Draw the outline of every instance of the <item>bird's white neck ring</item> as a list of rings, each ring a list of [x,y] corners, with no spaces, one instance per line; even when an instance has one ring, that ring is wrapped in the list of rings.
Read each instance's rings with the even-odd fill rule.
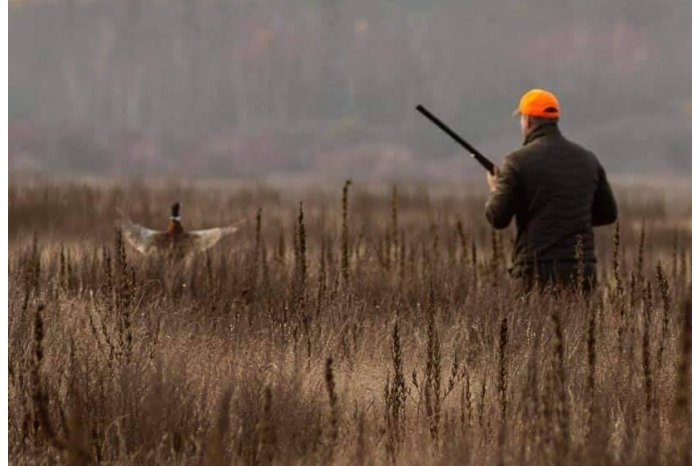
[[[172,221],[180,222],[181,221],[181,217],[179,216],[171,216],[170,219]]]

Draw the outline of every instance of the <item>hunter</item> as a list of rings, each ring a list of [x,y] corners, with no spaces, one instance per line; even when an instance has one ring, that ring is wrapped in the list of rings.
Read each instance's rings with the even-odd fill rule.
[[[592,152],[566,139],[559,130],[560,105],[555,95],[545,90],[533,89],[523,95],[513,116],[519,116],[522,135],[524,139],[523,146],[506,156],[502,166],[486,176],[490,192],[484,215],[495,229],[505,229],[515,216],[517,230],[511,272],[529,290],[532,286],[559,285],[570,286],[577,283],[577,277],[582,277],[584,290],[591,290],[596,285],[596,262],[593,227],[611,224],[617,220],[617,205],[603,167]],[[576,245],[579,240],[581,247],[577,256]],[[577,267],[580,262],[582,270]]]

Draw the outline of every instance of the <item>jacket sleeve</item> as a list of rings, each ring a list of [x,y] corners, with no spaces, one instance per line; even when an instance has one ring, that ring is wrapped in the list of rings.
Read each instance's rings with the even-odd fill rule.
[[[507,156],[500,170],[495,191],[491,193],[487,201],[485,209],[485,215],[490,224],[497,229],[503,229],[508,227],[516,210],[516,205],[518,188],[518,176],[515,164],[511,156]]]
[[[591,218],[592,226],[600,226],[610,224],[617,220],[617,205],[606,175],[605,170],[599,165],[598,181],[593,201],[591,213]]]

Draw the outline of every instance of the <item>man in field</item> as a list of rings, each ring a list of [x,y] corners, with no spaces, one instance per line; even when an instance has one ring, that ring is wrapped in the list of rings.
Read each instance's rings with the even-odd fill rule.
[[[593,153],[563,137],[558,127],[560,108],[557,98],[549,91],[533,89],[524,94],[514,115],[519,115],[524,146],[506,156],[502,167],[496,170],[495,175],[487,174],[487,181],[491,192],[486,205],[486,217],[496,230],[506,228],[515,215],[517,231],[511,274],[521,279],[528,290],[535,282],[539,285],[553,284],[569,286],[576,283],[577,269],[576,241],[581,240],[584,287],[590,289],[595,286],[596,277],[593,227],[613,223],[617,218],[617,206],[603,168]]]

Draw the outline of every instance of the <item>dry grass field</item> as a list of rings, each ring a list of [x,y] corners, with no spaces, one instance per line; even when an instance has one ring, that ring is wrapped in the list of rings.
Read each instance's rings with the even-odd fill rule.
[[[9,443],[11,464],[218,465],[226,464],[577,465],[690,464],[690,199],[671,200],[645,191],[619,193],[620,225],[597,230],[599,288],[592,295],[540,293],[521,295],[507,277],[512,229],[495,235],[483,219],[483,197],[472,195],[431,196],[431,190],[400,186],[373,192],[355,184],[326,193],[295,193],[262,188],[227,189],[170,184],[115,186],[45,181],[11,181],[9,196],[10,261],[9,320]],[[126,210],[135,221],[155,229],[166,226],[170,202],[181,200],[184,227],[203,228],[244,220],[241,231],[192,261],[177,264],[142,257],[125,245],[117,228],[116,206]]]

